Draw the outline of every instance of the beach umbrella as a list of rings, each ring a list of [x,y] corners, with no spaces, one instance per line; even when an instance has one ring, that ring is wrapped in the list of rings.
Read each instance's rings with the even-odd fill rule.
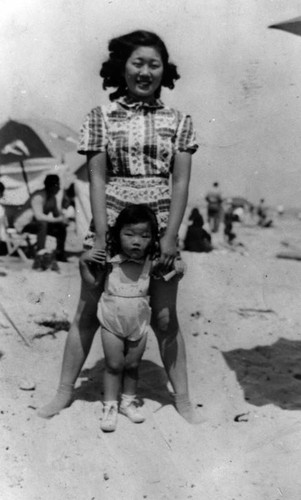
[[[47,119],[28,119],[21,122],[13,120],[9,120],[0,127],[0,175],[13,176],[21,172],[27,188],[28,193],[30,196],[29,180],[42,171],[47,172],[55,163],[64,164],[70,155],[76,153],[77,135],[71,128],[56,121]]]
[[[283,30],[299,36],[301,36],[301,16],[289,20],[275,24],[269,26],[269,28]]]

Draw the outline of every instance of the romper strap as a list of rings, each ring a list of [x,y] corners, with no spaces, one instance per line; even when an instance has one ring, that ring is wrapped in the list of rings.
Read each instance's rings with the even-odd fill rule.
[[[147,256],[145,260],[145,261],[141,274],[140,278],[145,278],[145,277],[150,275],[151,267],[152,267],[152,263],[149,256]]]

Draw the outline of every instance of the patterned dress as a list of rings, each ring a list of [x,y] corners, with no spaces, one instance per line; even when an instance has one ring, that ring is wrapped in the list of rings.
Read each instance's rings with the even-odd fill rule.
[[[113,225],[120,211],[129,204],[136,203],[145,203],[153,209],[156,214],[160,230],[166,228],[169,216],[170,200],[170,176],[173,166],[175,154],[179,152],[188,152],[192,154],[197,150],[197,145],[191,117],[171,108],[165,106],[159,99],[149,103],[133,101],[128,97],[122,97],[107,105],[94,108],[86,117],[82,126],[78,152],[84,154],[91,152],[106,152],[108,161],[106,190],[107,220],[109,226]]]

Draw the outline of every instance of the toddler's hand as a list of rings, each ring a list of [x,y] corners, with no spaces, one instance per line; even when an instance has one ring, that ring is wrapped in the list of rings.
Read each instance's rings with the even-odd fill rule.
[[[186,266],[181,257],[179,257],[175,259],[174,264],[174,268],[176,272],[176,274],[183,275],[185,274],[186,270]]]
[[[180,256],[179,256],[174,260],[173,265],[171,270],[167,272],[165,267],[163,267],[159,260],[154,264],[153,268],[152,275],[157,278],[162,278],[166,281],[168,281],[176,275],[178,276],[178,280],[182,278],[186,271],[186,266]]]

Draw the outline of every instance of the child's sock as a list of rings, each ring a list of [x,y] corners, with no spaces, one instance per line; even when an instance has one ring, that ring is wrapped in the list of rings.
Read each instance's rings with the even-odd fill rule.
[[[118,415],[118,404],[116,400],[112,400],[110,401],[104,401],[103,404],[103,411],[101,423],[100,425],[101,429],[105,432],[112,432],[116,430]]]
[[[132,395],[122,394],[120,403],[119,412],[124,415],[128,417],[133,423],[140,423],[144,422],[145,418],[141,411],[139,406],[137,404],[136,395]]]
[[[201,416],[193,406],[190,400],[188,393],[180,394],[175,393],[174,398],[175,406],[178,412],[188,423],[195,424],[203,423],[207,420],[202,416]]]
[[[70,405],[72,401],[73,390],[74,386],[73,384],[60,384],[57,392],[54,398],[49,403],[38,410],[38,415],[43,418],[50,418],[57,414],[62,410]]]
[[[133,395],[121,394],[120,405],[124,407],[129,405],[136,400],[136,395]]]

